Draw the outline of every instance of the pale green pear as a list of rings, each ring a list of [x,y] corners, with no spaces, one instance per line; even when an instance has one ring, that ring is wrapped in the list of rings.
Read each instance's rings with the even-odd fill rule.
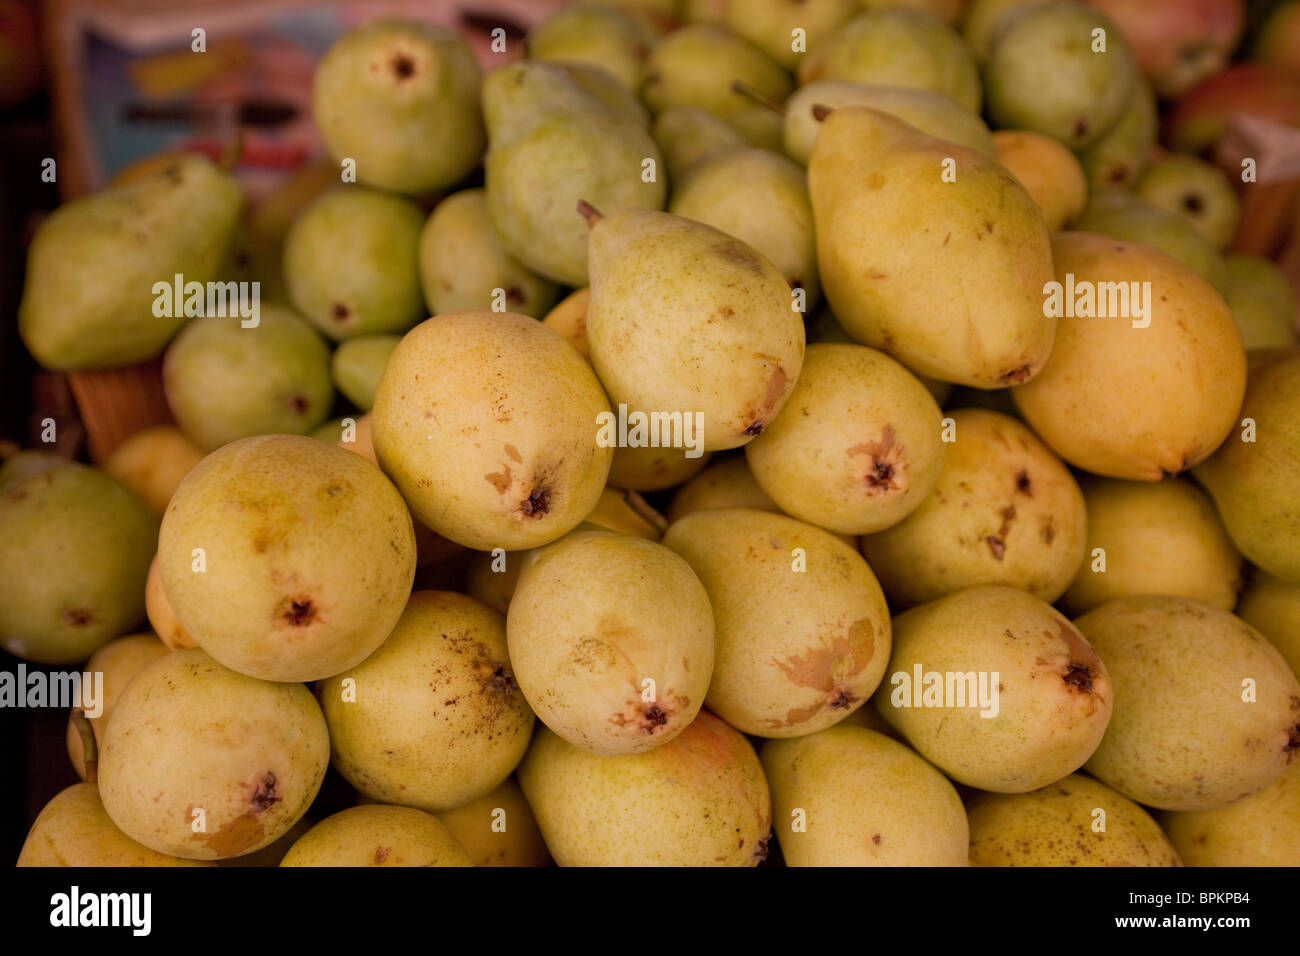
[[[361,456],[305,436],[273,435],[236,440],[207,456],[181,483],[164,517],[158,540],[159,572],[168,603],[181,625],[212,657],[239,672],[271,681],[308,681],[328,677],[358,664],[382,643],[402,613],[414,577],[416,553],[411,517],[396,490],[377,468]]]
[[[1228,611],[1234,607],[1241,578],[1241,556],[1228,536],[1208,496],[1188,480],[1173,478],[1152,483],[1096,479],[1083,484],[1087,515],[1087,555],[1063,599],[1063,604],[1072,614],[1080,614],[1111,599],[1133,595],[1158,594],[1188,597]]]
[[[1300,679],[1300,585],[1287,583],[1257,569],[1243,592],[1235,613],[1266,636],[1284,657],[1294,674]]]
[[[604,756],[635,754],[661,746],[683,732],[701,709],[713,670],[715,625],[707,591],[687,561],[657,542],[586,524],[559,541],[532,553],[525,559],[507,614],[508,653],[520,688],[540,720],[573,746]]]
[[[648,752],[613,758],[599,756],[574,746],[545,727],[540,728],[517,774],[550,852],[560,866],[752,866],[764,859],[772,824],[771,803],[762,767],[746,737],[704,710],[678,737]]]
[[[866,702],[879,684],[889,659],[890,623],[885,598],[870,568],[852,546],[819,528],[785,516],[744,509],[712,509],[698,512],[670,525],[662,543],[685,558],[705,586],[716,624],[716,653],[705,705],[737,730],[762,737],[793,737],[815,732],[837,723]]]
[[[1179,866],[1179,856],[1157,822],[1140,806],[1093,779],[1076,773],[1033,792],[1014,794],[975,793],[967,807],[970,827],[972,866]]]
[[[1076,625],[1104,661],[1114,687],[1114,714],[1103,740],[1086,765],[1087,771],[1129,798],[1150,807],[1169,810],[1211,810],[1258,791],[1275,781],[1296,758],[1296,741],[1300,731],[1300,685],[1282,657],[1258,631],[1230,613],[1181,597],[1137,596],[1110,601],[1077,618]]]
[[[403,19],[377,19],[349,31],[333,44],[317,65],[313,80],[312,114],[333,158],[342,163],[353,162],[356,180],[382,189],[414,194],[445,188],[464,178],[478,163],[486,140],[478,95],[483,74],[471,47],[457,31],[446,26]]]
[[[846,106],[868,106],[894,116],[928,135],[961,144],[996,159],[992,136],[987,126],[977,113],[948,95],[923,89],[833,80],[822,80],[801,86],[785,103],[783,148],[797,162],[808,165],[813,149],[813,145],[822,124],[812,111],[818,106],[834,109]]]
[[[26,277],[18,313],[18,329],[30,353],[46,368],[65,370],[124,365],[154,357],[191,314],[171,293],[176,280],[206,284],[219,278],[220,265],[234,233],[242,203],[242,191],[229,174],[200,154],[185,154],[139,180],[65,203],[40,223],[28,251]]]
[[[494,307],[539,318],[552,306],[558,294],[557,286],[535,274],[507,252],[492,223],[485,192],[479,188],[453,194],[440,202],[424,226],[419,243],[419,269],[425,302],[431,315],[470,309],[488,310]]]
[[[909,611],[893,619],[894,648],[882,691],[874,699],[882,715],[923,756],[956,782],[997,793],[1024,793],[1060,780],[1082,767],[1101,742],[1114,709],[1118,714],[1107,666],[1076,627],[1050,605],[1017,588],[993,585],[968,588]]]
[[[1145,168],[1134,185],[1134,193],[1158,207],[1185,217],[1218,249],[1226,247],[1233,236],[1241,211],[1240,201],[1224,173],[1217,166],[1193,156],[1171,153],[1156,160]]]
[[[302,212],[289,231],[284,248],[285,281],[294,306],[324,334],[336,341],[360,335],[406,331],[425,314],[418,264],[419,238],[425,219],[419,207],[409,199],[354,185],[335,188],[318,198]]]
[[[800,738],[765,741],[760,758],[771,789],[775,832],[787,866],[934,866],[963,867],[968,865],[969,831],[960,796],[942,774],[906,746],[865,727],[840,725]]]
[[[553,13],[529,31],[526,43],[529,58],[540,60],[588,63],[607,71],[627,89],[634,92],[640,88],[646,61],[655,37],[645,24],[627,15],[615,7],[584,2],[570,5]]]
[[[727,0],[722,22],[737,34],[755,44],[784,69],[793,70],[809,50],[814,50],[835,35],[836,31],[861,11],[859,0]]]
[[[201,861],[249,854],[277,840],[303,816],[318,792],[328,767],[330,742],[324,718],[310,691],[300,683],[273,683],[242,675],[219,664],[200,648],[173,651],[137,673],[121,694],[107,728],[101,749],[98,782],[104,809],[124,834],[158,852]]]
[[[979,73],[961,37],[949,25],[922,10],[887,8],[863,13],[816,46],[800,63],[798,74],[801,86],[820,80],[837,80],[921,89],[949,96],[974,112],[979,112],[982,97]]]
[[[163,365],[163,383],[168,405],[183,433],[206,452],[239,438],[265,434],[305,434],[326,418],[333,398],[329,350],[315,329],[286,307],[261,305],[256,325],[250,327],[239,316],[198,318],[186,326],[166,350]]]
[[[338,345],[331,358],[330,368],[333,381],[339,391],[364,413],[372,408],[378,385],[389,358],[401,340],[398,335],[373,335],[350,339]]]
[[[768,105],[755,105],[738,110],[727,115],[726,122],[742,134],[748,144],[756,148],[780,154],[783,147],[783,116]]]
[[[1262,256],[1228,255],[1224,260],[1229,275],[1229,284],[1226,298],[1247,350],[1288,347],[1300,344],[1300,336],[1298,332],[1296,299],[1286,275],[1278,265]]]
[[[744,448],[754,479],[782,510],[800,519],[841,534],[869,534],[896,524],[923,504],[939,477],[946,449],[940,434],[942,413],[926,387],[904,367],[881,352],[861,345],[828,343],[808,346],[801,375],[783,413]]]
[[[804,352],[803,324],[788,283],[768,259],[743,242],[706,225],[671,215],[636,209],[620,209],[598,219],[591,228],[592,283],[586,330],[592,363],[614,406],[626,405],[628,411],[682,413],[682,441],[701,438],[704,452],[738,447],[763,430],[783,407],[799,374]]]
[[[527,749],[535,718],[515,681],[506,645],[505,619],[499,612],[471,598],[450,592],[417,591],[382,646],[358,665],[321,682],[318,692],[331,737],[334,766],[356,789],[377,802],[415,806],[433,812],[452,808],[491,792],[511,774]]]
[[[749,148],[716,155],[698,163],[687,177],[675,184],[668,209],[669,213],[707,224],[744,242],[772,261],[793,289],[805,290],[804,312],[810,310],[820,298],[812,210],[803,168],[789,159],[769,151]]]
[[[1139,73],[1135,58],[1120,30],[1104,15],[1080,2],[1039,4],[1013,16],[1005,30],[999,33],[983,72],[989,118],[997,126],[1030,130],[1051,136],[1072,149],[1084,149],[1099,140],[1121,119],[1135,94]]]
[[[647,129],[651,121],[649,112],[634,92],[622,84],[606,70],[591,64],[566,61],[551,61],[553,65],[561,67],[581,88],[601,101],[607,106],[625,115]]]
[[[464,849],[446,826],[432,814],[407,806],[370,804],[346,809],[326,818],[306,832],[293,844],[279,864],[283,867],[467,867],[473,865]]]
[[[583,88],[562,66],[528,60],[495,69],[483,82],[483,101],[489,136],[485,178],[489,214],[506,251],[534,272],[550,280],[576,286],[587,284],[587,227],[575,210],[580,199],[609,210],[629,206],[660,210],[666,196],[666,178],[658,148],[642,124],[625,111],[615,109]]]
[[[1143,170],[1156,143],[1159,124],[1156,97],[1146,78],[1139,77],[1134,94],[1125,110],[1113,126],[1097,140],[1076,152],[1087,176],[1090,191],[1109,187],[1132,187]]]
[[[809,164],[809,184],[816,224],[818,257],[824,291],[837,318],[853,338],[882,350],[919,373],[950,382],[995,389],[1031,379],[1045,363],[1052,346],[1056,321],[1043,313],[1043,288],[1052,278],[1051,248],[1043,215],[1025,188],[997,162],[967,147],[930,137],[890,115],[870,108],[850,106],[831,111],[825,118]]]
[[[1162,825],[1188,866],[1209,867],[1300,867],[1300,761],[1295,761],[1279,778],[1258,792],[1217,809],[1166,813],[1162,815]]]
[[[677,183],[697,164],[715,155],[748,146],[748,141],[733,125],[709,112],[695,107],[669,107],[658,114],[653,127],[654,137],[663,155],[672,182]]]
[[[116,480],[98,470],[45,452],[20,452],[0,466],[0,646],[18,657],[46,664],[63,665],[81,662],[112,638],[128,633],[144,619],[145,580],[157,541],[158,521],[139,498]]]
[[[791,92],[793,85],[787,73],[761,49],[723,26],[716,24],[695,24],[674,31],[655,45],[648,61],[641,93],[643,99],[656,115],[669,107],[696,107],[725,118],[739,111],[753,108],[753,102],[733,89],[738,80],[768,99],[780,102]]]
[[[974,61],[982,67],[991,55],[995,42],[1017,17],[1030,7],[1042,5],[1046,0],[971,0],[963,18],[962,31]]]
[[[1213,497],[1230,537],[1247,558],[1270,574],[1294,585],[1300,585],[1300,509],[1296,508],[1295,493],[1300,476],[1300,349],[1261,352],[1253,356],[1237,421],[1215,453],[1193,472]]]
[[[943,466],[931,493],[907,518],[883,531],[862,538],[863,550],[896,608],[933,600],[960,589],[981,584],[1002,584],[1022,588],[1043,601],[1054,602],[1066,590],[1085,557],[1086,512],[1083,495],[1068,469],[1028,428],[1014,418],[986,409],[961,409],[947,413]]]

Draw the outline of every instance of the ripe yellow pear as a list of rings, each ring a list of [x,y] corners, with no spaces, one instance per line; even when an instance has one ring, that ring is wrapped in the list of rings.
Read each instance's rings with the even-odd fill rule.
[[[98,649],[83,666],[83,673],[102,674],[102,695],[99,701],[99,712],[97,716],[86,715],[96,742],[102,741],[105,728],[119,695],[135,674],[151,663],[169,652],[169,648],[151,634],[146,633],[126,636],[112,640]],[[74,712],[69,719],[66,737],[68,755],[81,780],[88,780],[84,757],[84,748]]]
[[[1217,809],[1167,813],[1162,815],[1162,825],[1188,866],[1253,866],[1300,867],[1300,761],[1295,761],[1283,775],[1260,791]]]
[[[680,487],[674,496],[667,512],[668,521],[673,522],[693,512],[715,508],[742,508],[779,513],[779,508],[771,498],[757,483],[744,456],[738,454],[713,463]]]
[[[279,865],[283,867],[353,867],[376,866],[400,867],[473,866],[466,852],[444,824],[431,814],[411,807],[372,804],[347,809],[326,818],[304,834],[289,850]]]
[[[1289,584],[1256,569],[1242,596],[1235,613],[1266,636],[1281,653],[1293,672],[1300,679],[1300,585]]]
[[[998,161],[1018,178],[1039,206],[1049,230],[1056,232],[1082,212],[1087,200],[1087,184],[1083,169],[1075,155],[1057,140],[1043,134],[1027,130],[999,130],[992,135]]]
[[[171,497],[183,478],[203,458],[203,452],[174,426],[157,426],[140,430],[118,446],[103,463],[104,471],[116,478],[137,494],[155,515],[161,518]]]
[[[515,779],[511,777],[490,793],[450,810],[435,814],[465,849],[475,866],[526,867],[546,866],[552,862],[533,813]]]

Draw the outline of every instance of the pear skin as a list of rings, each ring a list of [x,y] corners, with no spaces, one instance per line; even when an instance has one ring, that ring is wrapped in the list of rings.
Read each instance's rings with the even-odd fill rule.
[[[552,861],[534,816],[515,778],[511,777],[490,793],[453,809],[435,814],[465,849],[474,865],[488,867],[538,867],[550,865]]]
[[[590,4],[575,4],[553,13],[528,32],[527,51],[530,58],[547,61],[577,62],[592,65],[606,71],[627,89],[634,92],[639,89],[654,35],[645,25],[615,7]]]
[[[568,295],[551,309],[543,319],[543,323],[556,331],[585,359],[589,360],[586,332],[586,319],[590,295],[590,288],[585,286]]]
[[[146,583],[146,610],[150,625],[161,642],[171,651],[199,645],[177,620],[163,590],[156,554],[150,565]]]
[[[674,106],[697,107],[724,118],[753,106],[753,102],[735,91],[733,84],[740,81],[768,99],[779,102],[784,100],[793,87],[788,74],[761,49],[723,26],[715,24],[694,24],[674,31],[654,46],[648,61],[640,96],[655,114]]]
[[[412,807],[371,804],[347,809],[328,817],[309,830],[292,845],[279,865],[283,867],[464,867],[473,865],[464,849],[446,826],[433,815]]]
[[[369,412],[373,405],[374,396],[388,360],[400,341],[400,335],[375,335],[359,337],[342,342],[335,350],[330,361],[331,377],[338,390],[362,412]]]
[[[1038,133],[1022,130],[998,130],[993,136],[998,161],[1015,175],[1027,189],[1043,213],[1049,231],[1058,231],[1083,211],[1087,197],[1087,186],[1082,167],[1074,155],[1056,140]]]
[[[780,512],[779,507],[755,480],[744,456],[735,456],[715,461],[693,478],[681,486],[674,496],[667,512],[668,520],[672,523],[693,512],[715,508],[742,508],[770,512]]]
[[[1188,866],[1209,867],[1300,867],[1300,761],[1295,761],[1282,776],[1258,792],[1217,809],[1167,813],[1162,815],[1162,825]]]
[[[717,154],[747,147],[750,143],[733,125],[705,110],[694,107],[668,107],[657,116],[653,128],[653,135],[664,157],[671,181],[677,183],[698,163]]]
[[[1262,571],[1256,570],[1242,595],[1235,612],[1242,619],[1265,635],[1284,657],[1294,674],[1300,679],[1300,585],[1288,584]]]
[[[138,495],[155,515],[161,518],[176,488],[184,477],[203,457],[203,452],[174,426],[156,426],[138,431],[121,444],[104,460],[103,470],[121,482]]]

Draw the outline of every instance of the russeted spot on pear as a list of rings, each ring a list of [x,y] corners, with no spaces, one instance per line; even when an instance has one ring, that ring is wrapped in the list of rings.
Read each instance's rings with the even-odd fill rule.
[[[534,812],[546,844],[559,866],[751,866],[765,859],[772,821],[769,793],[761,765],[747,738],[716,717],[704,710],[674,740],[647,752],[609,759],[572,745],[546,727],[540,727],[518,773],[521,788]]]
[[[158,522],[140,499],[119,482],[96,469],[44,452],[19,452],[0,467],[0,646],[20,658],[47,664],[69,664],[81,661],[110,639],[131,631],[144,617],[145,581],[157,540]]]
[[[842,534],[867,534],[895,525],[923,504],[939,477],[946,452],[941,435],[942,412],[929,391],[909,370],[885,354],[862,345],[825,343],[808,346],[798,383],[784,409],[764,432],[745,445],[745,455],[757,484],[786,512],[802,520]]]
[[[807,736],[764,742],[760,757],[771,790],[776,834],[786,866],[930,866],[963,867],[968,865],[968,828],[960,797],[948,779],[905,745],[860,726],[835,726]]]
[[[1092,233],[1066,232],[1052,237],[1059,310],[1055,348],[1040,374],[1011,392],[1025,421],[1055,452],[1071,464],[1106,477],[1150,481],[1185,470],[1207,458],[1232,430],[1246,385],[1246,356],[1227,303],[1210,285],[1178,261],[1152,248]]]
[[[1137,596],[1109,601],[1077,619],[1076,624],[1105,661],[1114,686],[1115,712],[1105,736],[1086,766],[1087,771],[1124,795],[1147,806],[1169,810],[1211,810],[1258,791],[1277,779],[1300,753],[1300,685],[1277,650],[1257,631],[1230,613],[1183,597]],[[1199,728],[1216,728],[1213,733],[1200,732]]]
[[[742,509],[700,511],[671,525],[662,543],[685,558],[705,586],[716,624],[716,652],[705,705],[739,731],[762,737],[798,737],[835,724],[866,702],[883,678],[890,653],[890,618],[883,594],[871,570],[854,548],[825,530],[782,515]]]
[[[1082,485],[1087,514],[1086,556],[1062,601],[1069,613],[1080,614],[1113,598],[1144,594],[1162,594],[1191,598],[1228,611],[1235,606],[1241,579],[1241,556],[1227,534],[1208,496],[1187,479],[1168,479],[1153,483],[1094,479]]]
[[[556,540],[579,524],[597,503],[609,471],[612,449],[598,443],[599,415],[609,412],[609,403],[591,367],[558,333],[532,318],[516,314],[472,311],[435,316],[407,334],[390,358],[376,394],[372,417],[372,435],[379,464],[396,484],[416,518],[446,538],[477,550],[522,550]]]
[[[105,727],[120,694],[135,674],[154,661],[169,653],[170,649],[152,634],[144,633],[117,638],[100,647],[85,664],[83,672],[87,674],[103,674],[99,716],[86,715],[96,742],[102,741]],[[66,736],[68,755],[79,777],[83,780],[87,779],[84,745],[77,724],[76,710],[69,718]]]
[[[1160,821],[1186,865],[1202,867],[1300,867],[1300,760],[1297,760],[1276,780],[1258,792],[1216,809],[1163,813]]]
[[[1111,718],[1114,697],[1107,666],[1076,627],[1050,605],[1017,588],[993,585],[968,588],[901,614],[893,620],[893,652],[887,673],[888,688],[875,697],[879,711],[921,755],[958,783],[998,793],[1026,793],[1061,779],[1081,768],[1097,748]]]
[[[475,866],[498,867],[537,867],[550,865],[552,861],[534,815],[513,775],[487,795],[436,815],[466,851]]]
[[[1084,774],[1074,774],[1032,792],[1013,794],[975,793],[967,806],[971,843],[970,858],[971,866],[994,867],[1017,866],[1071,866],[1090,867],[1113,866],[1180,866],[1179,855],[1156,821],[1139,805]]]
[[[948,413],[954,427],[937,482],[922,504],[898,524],[862,539],[863,552],[896,608],[936,599],[961,588],[983,584],[1002,584],[1020,587],[1044,601],[1053,602],[1063,594],[1085,559],[1086,512],[1083,495],[1067,467],[1024,425],[1007,415],[983,409],[962,409]]]
[[[303,684],[265,682],[225,668],[198,647],[169,653],[135,675],[119,698],[105,733],[98,769],[100,795],[108,815],[126,835],[158,852],[193,859],[210,860],[244,855],[274,842],[303,816],[320,788],[328,766],[330,743],[324,718],[310,691]]]
[[[416,591],[386,641],[362,663],[321,683],[319,691],[332,742],[334,765],[355,788],[379,803],[396,802],[432,811],[450,809],[488,793],[509,776],[527,749],[534,716],[516,684],[506,646],[505,621],[500,613],[471,598],[450,592]]]
[[[121,831],[105,811],[95,782],[83,782],[67,787],[49,801],[35,820],[22,847],[16,865],[22,867],[201,867],[215,864],[160,853],[136,841]]]
[[[998,161],[1020,180],[1040,208],[1050,231],[1058,231],[1082,212],[1087,199],[1087,184],[1083,169],[1075,155],[1058,141],[1048,136],[1028,130],[1000,130],[992,135]]]
[[[346,809],[326,818],[308,831],[290,848],[279,865],[283,867],[464,867],[473,865],[465,851],[446,826],[431,814],[412,807],[372,804]]]
[[[624,207],[605,215],[584,202],[581,209],[591,223],[590,242],[591,296],[586,320],[591,362],[613,403],[641,413],[679,413],[703,424],[703,450],[712,451],[738,447],[762,432],[783,407],[799,375],[805,351],[802,315],[792,308],[791,288],[776,267],[748,244],[706,225],[666,213]]]
[[[211,453],[185,478],[170,504],[159,534],[159,571],[165,595],[177,620],[201,647],[224,665],[250,676],[277,681],[308,681],[329,677],[361,662],[383,642],[402,612],[414,578],[416,547],[411,517],[397,490],[374,465],[357,455],[305,436],[273,435],[241,439]]]
[[[889,354],[920,374],[986,390],[1028,381],[1040,371],[1051,352],[1056,321],[1043,312],[1043,287],[1053,278],[1049,234],[1041,211],[1020,182],[996,161],[975,150],[927,135],[890,114],[866,107],[850,106],[825,112],[807,169],[817,234],[817,251],[824,292],[840,323],[853,338]]]
[[[716,5],[722,23],[763,50],[784,69],[793,70],[808,49],[815,49],[828,40],[845,23],[861,12],[862,4],[857,0],[731,0]],[[795,50],[791,35],[795,29],[801,30],[804,41],[804,50]]]
[[[690,724],[703,704],[714,662],[714,619],[707,592],[689,564],[672,550],[642,538],[584,524],[564,538],[527,556],[509,605],[507,628],[510,658],[521,689],[541,721],[574,746],[605,756],[638,753],[664,745]]]

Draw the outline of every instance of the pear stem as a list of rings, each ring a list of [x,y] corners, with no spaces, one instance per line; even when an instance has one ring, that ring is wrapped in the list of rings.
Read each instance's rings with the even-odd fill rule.
[[[822,122],[833,112],[832,108],[826,106],[818,103],[812,105],[811,110],[812,115],[817,122]]]
[[[668,522],[664,516],[655,511],[641,495],[634,491],[623,492],[625,501],[634,512],[654,527],[661,536],[667,530]]]
[[[72,720],[80,738],[83,750],[83,764],[85,772],[85,782],[97,782],[97,763],[98,757],[97,746],[92,726],[83,709],[73,709]]]
[[[579,200],[577,207],[578,212],[583,215],[587,222],[589,227],[594,227],[604,215],[595,207],[585,200]]]
[[[735,80],[731,85],[732,91],[750,100],[758,105],[768,109],[780,115],[784,115],[785,111],[783,106],[763,94],[753,87],[741,80]]]
[[[236,132],[223,146],[217,161],[218,166],[227,172],[233,172],[241,159],[245,146],[244,135],[240,132]]]

